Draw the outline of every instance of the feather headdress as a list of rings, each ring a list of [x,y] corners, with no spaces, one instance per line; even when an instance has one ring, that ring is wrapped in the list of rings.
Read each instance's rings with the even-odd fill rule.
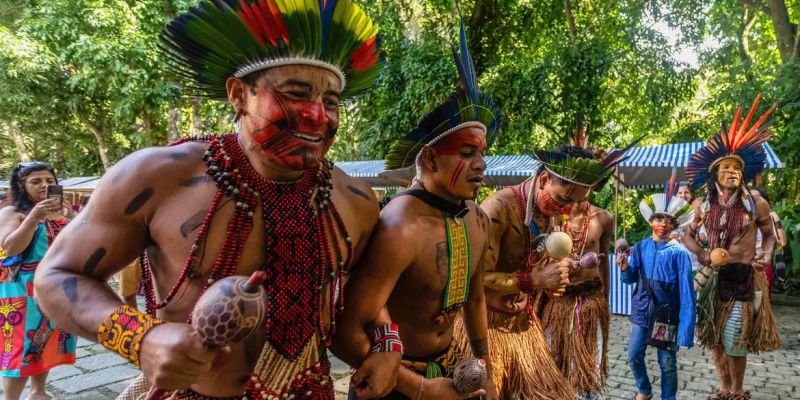
[[[214,98],[226,98],[225,82],[230,76],[243,77],[254,72],[282,65],[311,65],[330,70],[341,80],[343,97],[373,86],[382,66],[378,28],[364,12],[351,0],[201,0],[199,5],[180,15],[168,24],[161,36],[162,48],[179,74],[193,80],[193,86],[189,88],[198,94]]]
[[[644,219],[649,220],[653,214],[666,214],[676,219],[679,227],[686,226],[694,217],[694,210],[691,205],[681,198],[677,196],[678,185],[676,183],[676,169],[673,168],[671,177],[665,185],[664,192],[648,195],[640,202],[639,207],[640,212]]]
[[[723,160],[730,159],[737,159],[742,165],[744,182],[754,179],[763,168],[766,155],[763,146],[771,136],[770,127],[774,121],[765,121],[778,105],[776,104],[769,109],[751,126],[749,125],[753,117],[760,99],[760,95],[758,95],[743,122],[741,122],[742,107],[740,105],[729,129],[728,130],[723,122],[720,134],[711,138],[706,145],[691,156],[686,169],[688,179],[693,189],[698,189],[707,183],[712,169]]]
[[[595,189],[602,187],[607,181],[616,166],[627,158],[625,154],[645,137],[641,136],[624,148],[612,151],[602,159],[571,156],[563,152],[555,151],[537,150],[532,152],[531,156],[542,164],[547,171],[565,181],[578,185]]]
[[[491,146],[498,132],[501,128],[501,111],[489,97],[479,91],[476,74],[472,58],[469,52],[463,21],[460,26],[460,50],[452,45],[452,50],[460,81],[460,89],[452,95],[443,103],[423,117],[417,127],[392,145],[386,157],[386,169],[395,169],[408,167],[413,164],[418,165],[418,157],[421,153],[422,148],[433,144],[450,134],[466,127],[477,127],[485,132],[487,145]]]

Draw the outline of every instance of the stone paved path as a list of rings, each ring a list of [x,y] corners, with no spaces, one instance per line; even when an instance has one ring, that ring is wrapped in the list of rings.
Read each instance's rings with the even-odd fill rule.
[[[78,361],[75,365],[58,367],[51,371],[48,389],[57,399],[70,400],[99,400],[114,399],[138,373],[136,369],[116,355],[109,353],[99,345],[81,339],[78,343]],[[784,344],[783,348],[772,353],[750,356],[744,385],[753,392],[753,400],[777,400],[800,399],[800,307],[775,306]],[[678,360],[679,372],[679,398],[684,399],[704,399],[716,385],[715,375],[708,354],[700,348],[680,351]],[[614,316],[612,320],[609,353],[609,370],[607,399],[629,399],[633,391],[633,379],[626,363],[626,344],[629,324],[626,317]],[[348,383],[348,369],[340,362],[335,362],[333,367],[338,395],[337,399],[345,399],[344,393]],[[655,390],[655,399],[659,396],[659,380],[655,351],[651,349],[648,356],[648,363]],[[28,395],[26,390],[23,399]]]

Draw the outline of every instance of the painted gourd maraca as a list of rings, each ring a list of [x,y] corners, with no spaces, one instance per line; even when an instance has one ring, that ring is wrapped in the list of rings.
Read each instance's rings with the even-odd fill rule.
[[[614,245],[615,251],[616,254],[627,255],[631,248],[629,244],[625,238],[621,238],[616,241]]]
[[[587,252],[582,256],[578,262],[578,269],[586,269],[598,267],[600,264],[600,257],[597,253],[593,252]]]
[[[222,279],[210,286],[196,304],[193,311],[192,326],[208,346],[219,347],[244,340],[248,336],[263,322],[266,311],[266,292],[261,285],[266,276],[262,271],[257,271],[250,278],[243,276],[233,276]]]
[[[487,377],[486,363],[483,359],[471,358],[465,358],[456,365],[453,375],[453,382],[456,389],[459,393],[469,393],[478,390],[485,384]]]
[[[723,267],[727,265],[730,261],[730,256],[727,250],[720,248],[716,248],[711,251],[710,256],[710,260],[712,265],[718,267]]]
[[[565,232],[558,231],[550,234],[547,239],[545,245],[548,256],[555,260],[560,260],[568,256],[573,246],[572,238]]]

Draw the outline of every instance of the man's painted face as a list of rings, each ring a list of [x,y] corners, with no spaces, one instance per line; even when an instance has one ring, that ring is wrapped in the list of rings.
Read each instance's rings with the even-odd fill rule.
[[[540,187],[536,199],[536,204],[539,210],[546,216],[551,217],[569,213],[570,209],[578,203],[586,201],[591,191],[591,188],[566,182],[555,182],[552,175],[547,171],[540,177]]]
[[[693,195],[691,191],[688,186],[684,185],[680,186],[677,193],[678,197],[679,197],[688,203],[691,203]]]
[[[721,187],[726,188],[733,189],[737,188],[741,185],[743,172],[741,162],[734,158],[730,158],[721,161],[718,165],[717,176],[716,175],[717,181]]]
[[[49,185],[56,185],[56,180],[52,173],[47,170],[41,170],[39,171],[35,171],[24,178],[25,189],[32,202],[36,203],[46,199],[46,187]]]
[[[650,221],[650,225],[653,232],[656,237],[664,239],[668,238],[670,234],[674,229],[674,227],[671,222],[669,218],[663,217],[653,217]]]
[[[438,169],[433,175],[441,187],[445,187],[454,197],[465,200],[470,200],[476,198],[478,191],[483,180],[486,164],[483,157],[487,148],[487,144],[484,131],[477,127],[468,127],[452,133],[431,146],[436,153],[435,160]]]
[[[331,72],[317,67],[305,66],[286,66],[269,69],[265,72],[254,86],[250,87],[246,95],[248,99],[242,121],[242,129],[261,150],[260,156],[270,163],[286,169],[300,171],[317,167],[331,146],[339,126],[339,99],[341,84],[336,76]]]

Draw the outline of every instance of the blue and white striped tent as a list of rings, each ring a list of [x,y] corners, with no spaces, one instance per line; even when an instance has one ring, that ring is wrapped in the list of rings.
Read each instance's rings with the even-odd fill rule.
[[[486,158],[487,166],[485,184],[489,186],[499,187],[516,184],[526,179],[536,171],[538,163],[527,155],[506,155],[502,156],[491,156]],[[384,160],[337,162],[336,165],[351,176],[361,178],[373,187],[407,186],[415,174],[414,166],[399,170],[385,171]]]
[[[678,180],[685,180],[685,168],[691,155],[705,144],[704,142],[683,143],[635,147],[629,153],[629,158],[620,164],[620,172],[625,184],[630,188],[660,187],[668,180],[673,167],[677,168]],[[526,155],[488,156],[485,185],[499,187],[518,184],[533,174],[537,170],[538,162]],[[382,160],[368,161],[342,162],[335,164],[352,176],[362,178],[374,187],[406,186],[414,176],[414,166],[398,170],[386,171]],[[768,157],[765,162],[765,168],[784,168],[783,163],[768,144],[763,144]]]
[[[684,143],[637,147],[630,150],[628,154],[628,159],[620,163],[620,177],[627,186],[633,188],[659,188],[669,179],[673,167],[676,168],[678,181],[686,180],[685,169],[692,154],[705,145],[705,142]],[[783,164],[769,144],[763,144],[767,156],[765,163],[765,168],[784,168]]]

